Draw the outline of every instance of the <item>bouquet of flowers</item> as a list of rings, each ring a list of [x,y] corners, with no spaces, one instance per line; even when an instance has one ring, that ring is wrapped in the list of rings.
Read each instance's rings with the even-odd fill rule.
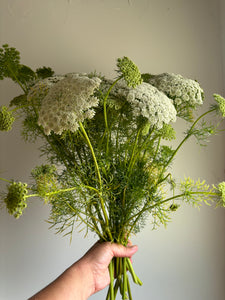
[[[1,178],[6,184],[6,191],[1,193],[1,198],[9,213],[17,218],[21,216],[31,197],[38,197],[51,206],[49,221],[58,233],[72,234],[74,227],[79,226],[96,233],[101,241],[109,241],[126,245],[130,236],[139,232],[149,217],[154,227],[168,222],[171,214],[179,208],[181,202],[185,202],[198,207],[203,203],[209,204],[213,202],[218,206],[225,206],[225,182],[210,186],[203,180],[194,181],[189,177],[177,182],[172,174],[171,166],[176,154],[190,137],[194,135],[201,146],[210,135],[216,134],[219,130],[219,115],[225,118],[225,98],[214,93],[214,104],[200,116],[194,118],[194,111],[203,104],[204,94],[198,82],[178,75],[165,73],[159,75],[141,74],[137,66],[128,58],[124,57],[117,60],[117,76],[114,81],[96,73],[83,74],[73,73],[62,75],[55,75],[51,68],[44,67],[34,70],[20,63],[20,53],[14,48],[4,44],[0,50],[0,79],[10,78],[22,88],[23,93],[12,100],[8,106],[0,106],[0,130],[5,131],[11,130],[15,118],[22,118],[22,136],[25,140],[33,143],[38,137],[44,141],[39,151],[46,157],[46,164],[35,167],[31,172],[32,181],[28,183]],[[129,281],[129,272],[135,283],[142,285],[128,258],[114,258],[109,266],[111,281],[106,299],[115,300],[118,290],[124,299],[132,299]],[[176,133],[172,125],[178,117],[186,120],[187,128],[182,139],[174,149],[172,141],[176,138]],[[215,124],[208,122],[207,115],[217,113]]]

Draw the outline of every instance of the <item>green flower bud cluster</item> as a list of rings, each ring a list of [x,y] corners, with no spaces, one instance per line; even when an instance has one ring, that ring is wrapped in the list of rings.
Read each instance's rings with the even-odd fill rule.
[[[5,106],[1,106],[3,107],[0,107],[0,130],[3,131],[10,131],[12,128],[12,124],[14,123],[15,119],[13,116],[12,111],[8,110],[9,109]]]
[[[215,94],[213,95],[215,100],[218,104],[220,112],[221,112],[223,117],[225,117],[225,99],[221,96],[219,94]]]
[[[221,198],[221,203],[224,208],[225,206],[225,182],[220,182],[222,183],[219,183],[217,187],[221,195],[220,194]]]
[[[26,196],[28,192],[27,189],[27,184],[25,183],[17,182],[13,182],[7,187],[8,189],[8,193],[4,201],[8,210],[9,214],[13,215],[15,218],[19,218],[22,215],[23,211],[27,206],[26,199],[27,198]]]
[[[40,165],[42,166],[38,166],[32,170],[31,174],[32,176],[35,180],[36,184],[35,188],[38,194],[45,199],[46,203],[49,199],[49,197],[45,194],[52,192],[57,189],[57,185],[56,172],[57,170],[55,166],[53,165]]]
[[[117,59],[117,67],[119,68],[118,72],[121,73],[126,82],[129,87],[133,87],[134,88],[138,85],[142,83],[142,79],[141,74],[137,66],[127,57],[123,57],[122,59],[120,58]]]
[[[169,209],[174,212],[175,211],[179,208],[180,205],[174,203],[170,205]]]

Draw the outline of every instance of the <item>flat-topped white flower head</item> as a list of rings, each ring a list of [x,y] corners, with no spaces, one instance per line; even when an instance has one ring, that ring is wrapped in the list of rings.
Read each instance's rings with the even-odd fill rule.
[[[38,124],[43,127],[45,134],[49,135],[52,131],[57,134],[62,134],[63,131],[68,130],[75,132],[79,126],[79,122],[83,122],[86,118],[93,118],[94,114],[94,110],[91,108],[98,106],[98,99],[93,96],[95,89],[99,87],[101,80],[97,77],[90,78],[83,74],[68,74],[61,80],[57,82],[50,88],[48,93],[42,101],[41,108],[39,114]]]
[[[110,95],[127,101],[131,104],[132,108],[133,115],[137,117],[141,116],[147,119],[150,125],[151,126],[155,126],[155,128],[160,129],[163,127],[163,124],[168,124],[176,121],[176,115],[177,113],[172,101],[162,92],[150,84],[145,82],[139,85],[134,88],[127,86],[125,80],[120,80],[112,89]],[[107,90],[108,86],[110,86],[111,81],[105,80],[101,87],[103,91]]]
[[[199,83],[194,80],[186,78],[180,75],[165,73],[157,75],[150,75],[148,81],[151,84],[156,87],[170,98],[174,100],[175,104],[178,106],[184,102],[188,103],[191,107],[195,107],[196,105],[200,105],[203,103],[204,95],[203,90],[200,86]]]
[[[159,129],[163,127],[163,124],[168,124],[176,121],[176,110],[170,99],[163,93],[153,86],[147,83],[142,83],[134,89],[130,89],[127,96],[127,101],[131,103],[132,107],[133,107],[134,115],[138,116],[142,116],[146,118],[149,122],[151,126],[155,126],[155,128]]]
[[[65,78],[65,76],[63,75],[57,75],[37,81],[29,90],[27,97],[28,102],[29,101],[32,101],[33,105],[38,106],[36,107],[40,106],[41,103],[43,99],[47,94],[51,87],[61,80]]]

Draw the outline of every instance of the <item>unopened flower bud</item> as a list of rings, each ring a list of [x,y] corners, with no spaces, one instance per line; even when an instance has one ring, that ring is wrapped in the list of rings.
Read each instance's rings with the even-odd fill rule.
[[[142,79],[141,74],[137,66],[127,57],[123,57],[122,60],[120,57],[117,61],[117,66],[119,69],[118,73],[122,73],[123,77],[126,82],[128,86],[135,88],[138,85],[142,83]]]
[[[15,218],[19,218],[22,214],[23,210],[27,207],[26,198],[27,193],[28,193],[27,189],[27,185],[26,183],[16,182],[12,182],[8,187],[8,193],[4,201],[6,204],[9,214],[14,215]]]
[[[12,113],[6,106],[2,106],[1,108],[0,106],[0,130],[3,131],[10,131],[12,128],[12,124],[14,123],[15,119],[12,114]]]
[[[179,207],[179,205],[174,203],[175,204],[171,204],[169,209],[172,211],[176,211]]]

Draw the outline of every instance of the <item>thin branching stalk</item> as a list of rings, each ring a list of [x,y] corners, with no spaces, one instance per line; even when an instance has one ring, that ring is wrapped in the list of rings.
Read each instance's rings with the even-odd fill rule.
[[[210,113],[211,113],[217,109],[215,108],[212,109],[204,113],[198,117],[192,125],[190,129],[184,138],[174,151],[167,163],[165,164],[163,169],[161,173],[162,175],[166,169],[169,165],[177,153],[178,151],[190,136],[192,136],[192,131],[199,121],[205,116]],[[161,177],[160,175],[159,179]],[[161,182],[160,180],[159,183]]]
[[[140,127],[137,133],[133,147],[131,156],[129,164],[127,170],[127,174],[129,174],[131,169],[132,169],[132,168],[134,164],[134,159],[135,153],[137,146],[140,133],[142,129]]]
[[[121,76],[115,80],[109,88],[104,98],[103,103],[104,116],[105,124],[105,132],[103,136],[103,138],[106,134],[106,154],[108,154],[109,148],[109,128],[108,124],[107,109],[107,100],[110,93],[112,89],[116,84],[118,81],[122,79],[122,76]]]
[[[80,122],[79,121],[79,125],[82,131],[87,142],[90,149],[95,166],[98,179],[99,183],[100,191],[102,188],[102,182],[100,173],[99,168],[97,161],[92,145],[88,136],[85,129],[84,128],[82,123]]]
[[[139,212],[128,219],[128,223],[129,222],[133,219],[135,219],[128,233],[129,234],[131,233],[134,227],[139,220],[143,213],[147,211],[151,211],[154,208],[158,206],[160,206],[172,200],[178,199],[187,196],[187,195],[185,192],[174,196],[173,196],[149,206],[149,203],[146,203],[143,207]],[[197,192],[189,192],[189,195],[204,195],[216,197],[219,194],[215,192],[208,192],[201,191]]]
[[[7,179],[1,178],[0,179],[0,180],[8,183],[12,183],[12,181]]]
[[[26,90],[20,81],[17,77],[15,73],[13,71],[9,64],[8,65],[8,70],[11,72],[12,76],[19,85],[26,95],[27,91],[27,88]]]
[[[66,200],[65,202],[72,211],[76,213],[76,214],[85,225],[86,223],[86,226],[90,228],[97,233],[100,238],[104,239],[104,237],[97,228],[93,226],[88,222],[86,222],[84,218],[80,217],[82,216],[79,214],[83,212],[79,212],[78,209],[74,209]]]
[[[111,240],[113,240],[113,238],[110,231],[108,226],[109,224],[108,216],[106,210],[104,203],[104,201],[102,197],[102,182],[99,167],[97,161],[92,145],[88,136],[81,122],[79,122],[80,127],[84,135],[90,149],[94,162],[97,174],[97,176],[99,181],[100,195],[99,193],[100,197],[101,208],[104,216],[106,227],[107,234],[108,234]]]

